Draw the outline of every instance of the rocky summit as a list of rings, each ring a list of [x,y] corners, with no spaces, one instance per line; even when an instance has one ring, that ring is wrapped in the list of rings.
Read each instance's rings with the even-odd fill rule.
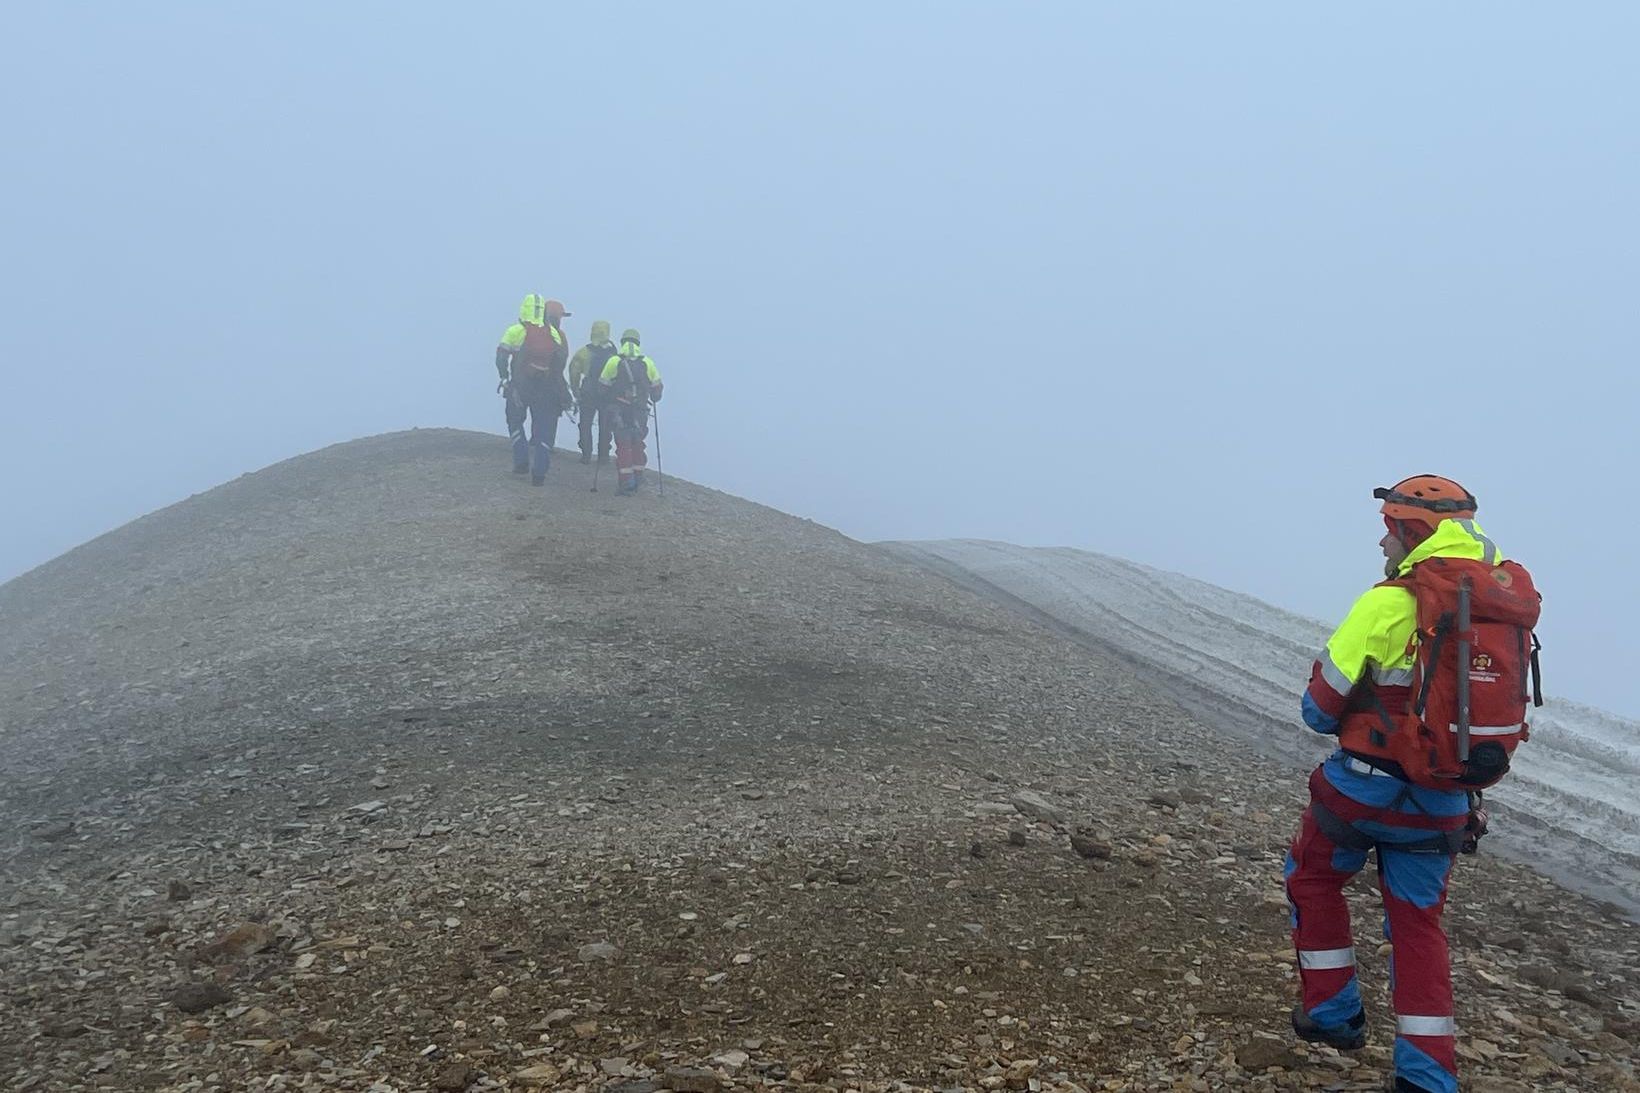
[[[361,440],[290,460],[147,516],[0,587],[0,1087],[9,1090],[820,1090],[1379,1090],[1388,1068],[1387,971],[1368,877],[1353,890],[1371,1042],[1359,1055],[1294,1042],[1285,1025],[1296,988],[1281,883],[1282,854],[1302,804],[1303,778],[1176,706],[1126,664],[888,553],[811,523],[680,480],[630,499],[590,490],[593,469],[560,458],[540,491],[511,476],[501,438],[430,429]],[[1473,1091],[1640,1090],[1640,932],[1619,914],[1486,853],[1460,860],[1450,913],[1465,1086]]]

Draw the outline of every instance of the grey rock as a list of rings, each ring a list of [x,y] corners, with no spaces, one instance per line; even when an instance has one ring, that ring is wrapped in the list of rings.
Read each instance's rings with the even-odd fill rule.
[[[1108,860],[1113,856],[1114,850],[1109,831],[1101,829],[1080,828],[1070,836],[1070,843],[1074,851],[1083,858],[1093,860]]]
[[[1017,811],[1033,819],[1057,825],[1063,822],[1064,814],[1062,809],[1042,794],[1032,790],[1018,790],[1010,798],[1010,802]]]
[[[613,962],[620,952],[618,947],[606,941],[600,941],[581,946],[577,953],[578,960],[583,963],[590,963],[594,961]]]
[[[478,1079],[478,1072],[472,1065],[465,1062],[453,1062],[443,1067],[433,1080],[433,1088],[444,1093],[462,1093]]]
[[[663,1077],[664,1086],[676,1093],[716,1093],[721,1084],[718,1076],[713,1070],[697,1067],[673,1066],[666,1070]]]
[[[323,1056],[317,1051],[311,1048],[295,1048],[288,1053],[285,1058],[289,1065],[300,1071],[306,1072],[318,1069],[323,1064]]]
[[[1582,1054],[1565,1042],[1558,1040],[1546,1040],[1538,1043],[1538,1050],[1546,1057],[1558,1065],[1568,1068],[1585,1066],[1585,1060]]]
[[[62,821],[43,825],[35,829],[32,834],[38,840],[50,843],[60,841],[67,838],[75,832],[75,824],[71,821]]]
[[[68,1039],[80,1036],[89,1031],[88,1026],[82,1021],[75,1018],[48,1022],[41,1029],[43,1036],[56,1039]]]
[[[196,982],[182,985],[171,992],[169,1000],[178,1010],[190,1014],[196,1014],[232,1002],[232,996],[221,986],[213,982]]]

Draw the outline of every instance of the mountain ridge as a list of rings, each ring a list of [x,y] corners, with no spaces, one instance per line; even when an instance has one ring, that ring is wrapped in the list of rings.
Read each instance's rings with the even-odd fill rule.
[[[1010,1072],[1052,1091],[1258,1085],[1258,1052],[1292,1000],[1280,874],[1283,847],[1302,806],[1301,780],[1180,708],[1124,664],[869,544],[678,479],[660,496],[589,493],[591,469],[560,459],[539,491],[510,476],[503,437],[431,429],[369,438],[286,461],[129,525],[0,588],[0,1085],[21,1089],[336,1088],[510,1088],[711,1081],[715,1088],[971,1086]],[[1502,1004],[1519,1018],[1473,1071],[1520,1081],[1529,1060],[1585,1050],[1601,1058],[1550,1064],[1537,1088],[1624,1089],[1640,961],[1622,920],[1521,867],[1495,860],[1467,873],[1451,918],[1465,948],[1459,1018],[1479,1023]],[[1337,1075],[1321,1049],[1281,1047],[1285,1068]],[[1550,950],[1535,909],[1553,904],[1569,956]],[[1367,952],[1373,1008],[1384,1010],[1382,967]],[[1389,1054],[1380,1041],[1354,1075],[1382,1074]],[[1547,962],[1558,968],[1554,995],[1534,978]]]

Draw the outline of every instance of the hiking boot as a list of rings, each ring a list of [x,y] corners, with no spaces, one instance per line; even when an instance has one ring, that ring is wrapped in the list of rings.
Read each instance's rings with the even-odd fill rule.
[[[545,475],[543,474],[531,475],[531,485],[535,487],[541,487],[544,483]]]
[[[1364,1048],[1366,1041],[1364,1013],[1359,1012],[1342,1026],[1324,1027],[1311,1020],[1300,1005],[1294,1007],[1291,1016],[1292,1027],[1299,1037],[1308,1042],[1325,1044],[1341,1051],[1352,1051]]]
[[[602,465],[607,464],[609,460],[609,456],[607,452],[603,453],[600,453],[597,459],[597,464]]]
[[[591,456],[589,452],[583,451],[580,456],[579,463],[585,465],[591,463]]]
[[[518,475],[524,475],[529,473],[529,468],[527,464],[523,465],[514,465],[512,469],[513,474]]]

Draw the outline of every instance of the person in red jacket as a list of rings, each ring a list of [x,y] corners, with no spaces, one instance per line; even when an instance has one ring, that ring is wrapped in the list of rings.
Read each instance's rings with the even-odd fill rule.
[[[1375,852],[1387,934],[1393,946],[1392,977],[1395,1031],[1393,1089],[1415,1093],[1456,1093],[1455,1029],[1448,943],[1441,922],[1451,870],[1469,822],[1470,802],[1466,792],[1413,785],[1383,745],[1386,718],[1402,718],[1410,708],[1416,651],[1416,600],[1402,579],[1421,561],[1446,556],[1502,564],[1504,556],[1474,521],[1476,501],[1458,482],[1423,474],[1378,491],[1387,533],[1380,542],[1389,579],[1359,597],[1316,661],[1302,701],[1302,718],[1313,731],[1338,737],[1339,747],[1309,778],[1310,800],[1286,859],[1285,879],[1303,998],[1291,1015],[1298,1036],[1346,1051],[1365,1046],[1366,1028],[1344,887]]]
[[[519,321],[506,328],[496,352],[495,363],[500,379],[498,391],[506,397],[506,422],[512,443],[514,474],[530,474],[532,485],[543,485],[556,433],[557,420],[570,403],[563,372],[568,356],[567,341],[559,326],[566,313],[562,304],[533,293],[523,298]],[[528,437],[525,432],[526,415],[529,421]]]

